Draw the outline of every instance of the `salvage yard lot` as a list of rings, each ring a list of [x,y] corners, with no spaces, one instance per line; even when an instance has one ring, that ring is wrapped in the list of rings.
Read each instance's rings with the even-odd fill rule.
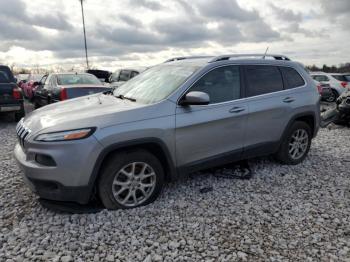
[[[36,197],[23,183],[21,173],[12,156],[14,145],[16,141],[15,124],[6,118],[0,117],[0,260],[12,259],[16,261],[31,260],[44,261],[48,260],[63,261],[115,260],[126,261],[198,261],[202,259],[215,261],[250,260],[294,260],[340,260],[349,261],[350,255],[350,128],[333,126],[321,130],[312,144],[309,155],[302,164],[295,166],[283,166],[268,158],[253,159],[249,161],[254,176],[248,180],[240,180],[220,178],[208,173],[201,173],[167,185],[160,198],[148,206],[129,210],[108,211],[104,210],[96,214],[76,214],[72,215],[53,212],[41,207]],[[207,186],[213,186],[213,192],[199,193],[200,189]]]

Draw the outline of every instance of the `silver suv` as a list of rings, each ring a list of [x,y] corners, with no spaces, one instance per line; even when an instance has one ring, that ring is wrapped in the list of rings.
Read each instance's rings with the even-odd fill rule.
[[[305,158],[309,150],[312,138],[316,136],[319,126],[319,96],[314,82],[301,65],[281,55],[260,56],[256,55],[226,55],[217,57],[186,57],[173,59],[151,68],[127,82],[115,91],[70,100],[50,105],[32,112],[19,122],[17,128],[18,140],[14,153],[29,186],[43,199],[86,203],[94,196],[98,196],[107,209],[130,208],[148,204],[157,198],[165,182],[187,173],[243,159],[272,154],[283,164],[298,164]]]

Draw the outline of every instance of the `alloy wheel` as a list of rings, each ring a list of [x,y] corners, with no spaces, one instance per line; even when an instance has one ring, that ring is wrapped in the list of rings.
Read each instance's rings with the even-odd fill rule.
[[[309,136],[306,130],[302,129],[297,129],[292,135],[289,144],[289,153],[290,157],[294,160],[297,160],[304,156],[307,150],[309,141]]]
[[[115,199],[120,204],[128,207],[132,207],[137,206],[146,201],[152,194],[155,188],[156,184],[156,174],[154,170],[151,166],[144,162],[133,162],[126,165],[119,170],[116,174],[113,181],[112,186],[112,192]]]

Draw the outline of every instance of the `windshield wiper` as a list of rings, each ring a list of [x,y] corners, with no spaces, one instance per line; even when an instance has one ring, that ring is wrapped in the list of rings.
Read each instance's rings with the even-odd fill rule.
[[[121,95],[117,95],[116,97],[123,100],[124,99],[131,100],[129,101],[136,102],[136,99],[135,98],[127,97],[123,95],[119,94]]]

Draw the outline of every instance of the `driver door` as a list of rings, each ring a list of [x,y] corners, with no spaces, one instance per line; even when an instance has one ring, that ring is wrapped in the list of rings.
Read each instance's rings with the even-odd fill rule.
[[[177,165],[187,171],[193,171],[213,166],[235,161],[240,159],[244,143],[244,136],[248,112],[248,108],[245,102],[240,99],[242,94],[240,67],[236,65],[230,65],[213,69],[200,78],[187,92],[196,91],[206,92],[210,98],[210,103],[206,105],[177,106],[176,113],[176,151]]]

